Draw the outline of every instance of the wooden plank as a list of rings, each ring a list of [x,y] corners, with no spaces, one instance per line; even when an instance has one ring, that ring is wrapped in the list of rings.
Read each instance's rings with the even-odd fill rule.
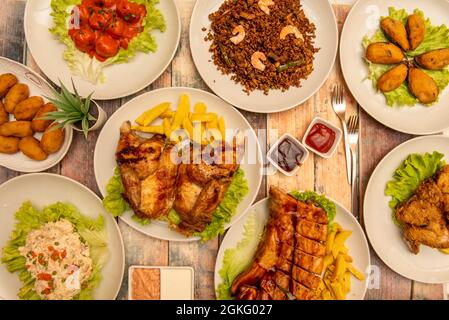
[[[412,294],[411,298],[414,300],[443,300],[444,298],[443,285],[437,284],[426,284],[414,281],[412,287]]]

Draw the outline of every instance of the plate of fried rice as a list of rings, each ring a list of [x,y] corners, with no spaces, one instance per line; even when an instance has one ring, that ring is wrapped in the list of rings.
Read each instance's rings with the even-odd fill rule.
[[[332,7],[328,1],[300,0],[211,0],[197,2],[193,11],[190,27],[190,42],[193,59],[198,70],[206,84],[220,97],[236,107],[252,112],[269,113],[287,110],[304,102],[317,92],[327,79],[334,65],[338,46],[338,29]]]

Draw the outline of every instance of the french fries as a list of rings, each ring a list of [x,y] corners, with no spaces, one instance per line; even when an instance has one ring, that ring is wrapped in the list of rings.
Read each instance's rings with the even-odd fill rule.
[[[206,103],[200,102],[195,103],[192,114],[189,96],[184,94],[180,96],[179,102],[176,110],[171,110],[169,101],[162,103],[148,110],[139,116],[135,121],[138,125],[132,126],[132,129],[140,132],[165,135],[175,141],[181,141],[187,138],[199,144],[206,145],[210,143],[225,140],[226,127],[224,118],[213,112],[208,112]],[[185,132],[177,132],[177,134],[171,134],[182,128]],[[153,123],[159,119],[163,121],[161,122]]]
[[[326,242],[326,255],[323,261],[323,277],[317,291],[319,297],[324,300],[345,300],[347,295],[351,289],[351,275],[362,282],[365,278],[364,274],[358,270],[352,265],[353,259],[349,254],[349,250],[346,246],[345,243],[352,233],[353,232],[343,230],[341,226],[335,223],[332,230],[328,235]]]

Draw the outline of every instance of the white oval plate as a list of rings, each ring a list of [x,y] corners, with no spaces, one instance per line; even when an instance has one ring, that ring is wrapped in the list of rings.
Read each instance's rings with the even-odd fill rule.
[[[241,166],[249,185],[249,193],[238,206],[236,213],[229,224],[224,227],[228,228],[242,217],[256,198],[262,180],[261,149],[255,134],[247,120],[235,109],[217,97],[207,92],[191,88],[164,88],[143,94],[135,98],[124,105],[112,115],[103,128],[98,138],[94,155],[94,167],[97,184],[102,195],[106,195],[106,186],[113,173],[116,166],[115,154],[120,134],[119,130],[122,123],[129,120],[133,122],[141,113],[162,102],[171,102],[174,109],[177,105],[181,94],[188,94],[192,106],[197,102],[205,102],[210,112],[214,112],[224,117],[228,129],[237,129],[248,132],[250,140],[258,142],[246,149],[245,160],[249,157],[255,158],[255,164],[250,164],[246,160]],[[167,223],[154,220],[148,225],[144,226],[132,219],[133,211],[128,211],[121,216],[122,220],[135,229],[147,235],[164,240],[175,241],[197,241],[200,237],[186,237],[168,227]]]
[[[26,3],[24,22],[26,40],[33,57],[40,68],[49,79],[59,86],[59,78],[67,88],[71,89],[71,77],[73,77],[78,92],[85,96],[95,91],[93,98],[99,100],[106,100],[119,98],[130,95],[146,87],[158,78],[168,66],[175,55],[180,38],[181,28],[180,17],[175,2],[171,0],[162,0],[156,6],[162,13],[166,21],[167,30],[163,33],[157,30],[152,32],[158,46],[157,52],[148,54],[139,53],[132,59],[126,63],[112,65],[104,68],[105,81],[95,85],[72,74],[63,56],[65,45],[55,39],[48,29],[53,26],[50,4],[51,0],[30,0]]]
[[[19,176],[6,182],[0,186],[0,201],[2,209],[0,215],[0,249],[5,246],[14,228],[15,222],[14,214],[25,201],[30,201],[33,205],[40,209],[48,205],[58,202],[66,202],[75,205],[83,215],[93,218],[103,215],[108,236],[108,247],[110,255],[108,261],[101,271],[102,279],[99,285],[93,292],[93,298],[97,300],[115,300],[120,289],[124,272],[125,256],[122,238],[116,222],[111,216],[104,211],[101,200],[90,190],[76,181],[59,175],[44,173]],[[17,273],[8,273],[4,265],[0,263],[0,297],[9,300],[18,300],[17,293],[22,286]]]
[[[367,186],[364,202],[364,219],[366,232],[371,244],[378,255],[392,270],[407,278],[426,283],[444,283],[449,282],[449,256],[426,246],[422,246],[418,255],[411,253],[402,237],[401,230],[394,223],[391,216],[392,212],[388,204],[391,198],[384,193],[387,182],[393,179],[394,172],[411,153],[423,153],[436,151],[445,154],[445,160],[449,162],[449,137],[441,136],[428,136],[413,139],[402,144],[390,152],[379,164],[374,171]]]
[[[354,260],[353,265],[363,272],[368,272],[370,267],[370,255],[368,243],[364,233],[359,223],[350,212],[337,202],[328,198],[335,203],[337,210],[335,221],[342,226],[344,230],[348,230],[353,232],[347,241],[346,244],[349,249],[349,253]],[[214,277],[214,282],[216,290],[222,281],[219,272],[223,265],[224,252],[228,249],[235,248],[242,239],[244,234],[244,228],[252,214],[256,215],[257,224],[266,225],[269,218],[269,198],[265,198],[252,206],[245,217],[239,220],[227,233],[222,242],[217,256]],[[351,290],[347,297],[347,300],[363,300],[367,289],[368,281],[359,281],[352,277],[351,286]],[[252,257],[247,258],[252,260]]]
[[[190,27],[190,46],[194,62],[203,79],[209,87],[213,91],[224,100],[237,107],[249,111],[263,113],[279,112],[290,109],[304,102],[317,92],[327,79],[333,67],[338,49],[338,29],[332,7],[328,1],[302,0],[301,3],[307,16],[316,26],[316,33],[315,46],[322,49],[315,55],[314,70],[307,80],[303,80],[301,88],[291,87],[286,93],[279,90],[271,90],[268,96],[261,91],[254,91],[249,95],[243,91],[243,87],[231,80],[230,75],[223,75],[211,61],[212,56],[209,50],[211,42],[203,40],[211,27],[208,15],[218,10],[224,0],[197,1],[193,10]],[[205,27],[208,31],[201,31]]]
[[[71,127],[65,128],[65,140],[60,150],[56,153],[48,156],[47,160],[41,161],[36,161],[29,158],[20,152],[12,155],[6,154],[0,154],[0,165],[12,170],[29,173],[32,172],[38,172],[46,170],[58,164],[64,157],[68,151],[72,141],[73,131]],[[49,101],[44,96],[52,97],[53,95],[51,86],[38,74],[24,65],[9,59],[0,56],[0,74],[7,73],[12,73],[20,80],[18,81],[29,86],[30,92],[30,96],[41,96],[45,101]],[[33,136],[40,139],[43,133],[37,133]],[[14,118],[11,114],[9,119],[14,120]]]
[[[388,8],[391,6],[412,12],[416,8],[423,10],[426,17],[430,17],[434,25],[447,24],[449,12],[449,2],[438,0],[359,0],[353,7],[347,18],[342,32],[340,48],[340,57],[343,74],[349,89],[354,97],[367,113],[383,124],[398,131],[416,135],[423,135],[439,133],[445,131],[449,126],[449,88],[447,88],[441,93],[439,102],[429,108],[420,104],[413,107],[391,107],[387,105],[384,95],[376,92],[367,76],[368,76],[368,68],[364,59],[365,53],[362,44],[363,37],[367,34],[371,37],[379,27],[380,17],[388,15]]]

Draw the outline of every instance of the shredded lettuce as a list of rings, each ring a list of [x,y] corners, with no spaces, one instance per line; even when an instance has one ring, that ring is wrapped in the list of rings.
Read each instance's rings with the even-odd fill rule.
[[[193,234],[199,236],[203,242],[205,242],[224,233],[224,228],[225,224],[229,223],[236,211],[238,205],[249,192],[248,184],[242,169],[239,169],[235,174],[231,183],[223,199],[218,206],[213,214],[212,222],[200,233]]]
[[[224,253],[222,268],[220,269],[219,274],[222,280],[216,291],[217,300],[229,300],[233,299],[230,290],[234,279],[241,273],[249,267],[263,234],[264,226],[260,221],[256,219],[256,212],[254,211],[250,213],[250,214],[244,227],[243,238],[234,248],[227,249]]]
[[[34,291],[34,280],[26,268],[26,259],[19,252],[19,248],[25,245],[27,234],[32,230],[40,228],[45,223],[58,221],[64,219],[70,221],[74,226],[76,231],[80,236],[81,240],[89,246],[90,254],[93,264],[93,272],[90,278],[83,284],[82,289],[79,295],[75,297],[75,300],[85,300],[92,299],[92,291],[98,286],[101,281],[101,269],[109,259],[109,252],[107,246],[107,233],[105,228],[103,215],[99,215],[97,219],[91,219],[81,214],[74,205],[59,202],[46,207],[41,211],[37,210],[29,201],[24,203],[15,214],[16,223],[15,228],[7,244],[3,249],[1,261],[11,273],[17,272],[23,285],[18,294],[19,298],[25,300],[40,300],[40,296]]]
[[[139,52],[148,53],[157,51],[157,44],[155,39],[151,33],[154,29],[163,32],[166,30],[166,22],[161,12],[155,7],[159,2],[159,0],[128,0],[132,2],[145,5],[147,14],[143,22],[144,30],[130,41],[128,49],[121,48],[116,56],[101,62],[96,59],[91,59],[89,55],[78,50],[68,34],[68,22],[70,17],[70,13],[73,6],[81,4],[82,0],[52,0],[51,4],[53,23],[53,27],[48,30],[61,42],[66,46],[63,56],[72,72],[76,75],[95,84],[98,82],[104,82],[103,69],[111,64],[120,63],[126,63],[131,59]]]
[[[431,20],[425,18],[423,11],[415,8],[414,13],[419,15],[425,20],[426,30],[425,38],[420,46],[414,50],[406,53],[407,57],[411,59],[426,52],[439,49],[449,48],[449,29],[446,25],[436,26],[432,25]],[[403,83],[399,88],[393,91],[384,93],[388,106],[414,106],[419,102],[410,92],[406,83]],[[386,65],[374,64],[367,61],[369,68],[369,78],[372,82],[373,87],[377,90],[377,81],[383,74],[395,65]],[[447,69],[434,71],[422,70],[434,79],[441,92],[449,85],[449,70]],[[379,42],[388,42],[389,40],[386,34],[380,29],[371,37],[365,36],[363,40],[363,45],[365,49],[372,43]],[[407,11],[403,9],[398,10],[390,6],[389,11],[389,17],[400,21],[406,24],[409,15]]]
[[[414,193],[420,184],[425,180],[435,175],[445,164],[444,155],[436,151],[432,153],[418,154],[410,154],[407,158],[399,167],[395,172],[392,180],[387,183],[384,195],[391,196],[391,200],[389,201],[389,205],[393,212],[392,217],[397,226],[401,224],[396,220],[395,210],[397,206],[408,200]]]

